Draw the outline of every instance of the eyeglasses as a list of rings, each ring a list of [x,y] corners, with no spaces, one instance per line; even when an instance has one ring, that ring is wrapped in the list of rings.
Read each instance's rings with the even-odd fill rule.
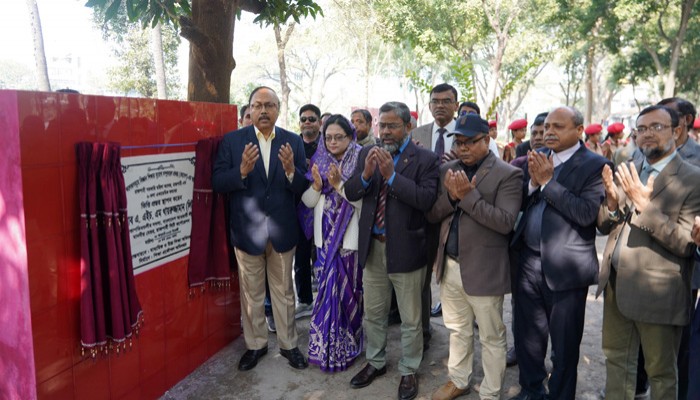
[[[430,102],[430,104],[435,105],[448,105],[456,103],[456,101],[449,99],[431,99]]]
[[[378,126],[380,130],[388,129],[391,130],[396,130],[401,128],[402,126],[403,128],[403,124],[397,123],[378,123]]]
[[[452,145],[457,148],[466,147],[471,147],[488,136],[484,135],[480,137],[472,140],[468,140],[462,141],[454,140]]]
[[[311,123],[314,123],[318,121],[319,120],[315,117],[311,116],[310,117],[302,116],[304,117],[300,117],[301,124],[302,123],[306,123],[307,121]]]
[[[260,103],[256,103],[251,106],[252,110],[259,111],[263,109],[270,110],[272,110],[270,111],[277,109],[278,105],[275,103],[263,103],[265,104]]]
[[[336,135],[334,136],[330,135],[326,135],[325,138],[325,142],[331,142],[335,141],[336,142],[340,142],[344,140],[349,137],[346,135]]]
[[[633,128],[632,132],[637,135],[642,135],[648,132],[649,132],[653,134],[660,132],[665,129],[670,128],[672,128],[672,126],[659,123],[654,123],[649,126],[637,126],[634,130]]]

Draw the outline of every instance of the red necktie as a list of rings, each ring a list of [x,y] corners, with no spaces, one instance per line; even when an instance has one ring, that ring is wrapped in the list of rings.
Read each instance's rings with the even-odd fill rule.
[[[384,229],[385,217],[385,213],[386,203],[388,191],[388,184],[386,180],[383,180],[379,195],[375,217],[375,224],[377,228],[381,230]]]

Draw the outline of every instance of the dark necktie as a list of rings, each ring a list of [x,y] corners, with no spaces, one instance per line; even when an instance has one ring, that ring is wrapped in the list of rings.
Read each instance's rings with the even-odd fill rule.
[[[438,131],[439,136],[438,137],[435,146],[435,153],[441,156],[444,154],[445,150],[445,143],[444,134],[446,133],[446,129],[444,128],[439,128]]]
[[[379,195],[375,217],[375,226],[380,230],[384,230],[385,216],[385,212],[388,190],[388,185],[387,180],[382,179],[382,184]]]

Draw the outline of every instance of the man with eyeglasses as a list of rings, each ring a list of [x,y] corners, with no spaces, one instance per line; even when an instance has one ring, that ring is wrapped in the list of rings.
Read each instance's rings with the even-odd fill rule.
[[[645,356],[645,367],[651,386],[651,399],[676,399],[678,394],[677,360],[683,327],[688,324],[691,303],[690,282],[692,272],[694,244],[691,237],[693,218],[700,213],[700,186],[691,183],[700,182],[700,169],[682,159],[676,149],[676,142],[681,133],[683,121],[675,110],[665,106],[655,105],[642,110],[637,119],[634,133],[637,145],[644,157],[641,161],[620,164],[615,175],[608,166],[603,171],[606,199],[598,214],[598,229],[609,236],[603,257],[597,294],[604,292],[603,348],[606,359],[606,398],[634,398],[636,386],[637,358],[640,342]]]
[[[700,167],[700,145],[690,137],[689,132],[692,128],[696,113],[696,108],[692,103],[684,99],[676,97],[662,99],[658,104],[666,106],[678,112],[680,133],[675,141],[676,149],[679,156],[686,161],[696,166]],[[685,399],[690,377],[688,369],[688,362],[690,331],[689,325],[684,328],[678,357],[679,387],[679,399]],[[698,288],[700,288],[700,262],[696,262],[694,268],[691,285],[692,290],[691,295],[692,299],[697,299]],[[638,393],[645,392],[649,384],[643,369],[642,367],[638,375],[637,382]],[[639,362],[644,362],[644,355],[642,350],[640,350]],[[639,150],[636,153],[637,158],[642,158]]]
[[[448,370],[450,380],[433,394],[432,400],[450,400],[469,392],[473,369],[474,321],[478,322],[484,375],[479,392],[480,399],[500,399],[506,369],[506,329],[502,318],[504,295],[511,291],[510,266],[508,249],[510,234],[515,224],[522,200],[522,170],[499,159],[489,148],[488,122],[476,114],[466,114],[457,119],[455,128],[450,134],[453,138],[452,149],[458,159],[443,164],[440,169],[440,182],[437,199],[427,217],[429,221],[441,225],[436,264],[436,281],[440,284],[444,323],[450,332]]]
[[[294,270],[295,274],[294,277],[296,286],[298,303],[295,313],[295,319],[306,317],[311,315],[313,308],[312,277],[312,270],[311,263],[315,258],[315,251],[312,251],[313,238],[307,238],[300,227],[299,238],[295,253]],[[319,143],[321,124],[321,112],[319,108],[313,104],[306,104],[301,107],[299,111],[301,137],[303,138],[307,167],[311,158],[315,153]],[[301,201],[300,195],[297,202]]]
[[[453,138],[446,135],[455,128],[455,113],[459,107],[457,90],[446,82],[433,87],[430,93],[429,107],[434,121],[416,128],[411,133],[412,139],[425,148],[434,152],[441,158],[441,163],[454,158],[451,152]],[[428,224],[427,231],[428,271],[422,294],[422,322],[424,339],[427,349],[432,336],[429,317],[441,315],[441,304],[439,303],[431,310],[432,295],[430,286],[432,279],[433,265],[435,258],[439,233],[439,224]]]
[[[253,369],[268,350],[268,333],[265,324],[264,302],[266,277],[269,283],[274,317],[277,327],[277,336],[281,355],[287,359],[292,367],[303,370],[309,364],[298,348],[298,338],[295,322],[295,299],[292,281],[292,261],[299,234],[296,206],[296,200],[309,185],[305,177],[307,169],[302,139],[296,134],[275,126],[279,112],[279,98],[272,88],[258,87],[252,91],[249,100],[253,125],[226,134],[220,146],[212,177],[212,186],[216,192],[229,194],[229,210],[231,243],[234,248],[239,270],[242,321],[246,350],[237,367],[242,371]]]
[[[426,248],[425,213],[431,209],[437,194],[439,156],[414,144],[408,133],[411,115],[407,105],[399,102],[389,102],[380,107],[379,124],[382,145],[364,147],[360,153],[354,174],[345,184],[345,193],[349,201],[363,200],[359,224],[358,262],[363,269],[364,328],[367,335],[366,356],[368,363],[351,381],[351,387],[360,388],[370,385],[374,379],[386,373],[386,353],[387,331],[392,286],[395,290],[401,321],[401,341],[402,355],[397,368],[402,376],[398,392],[400,400],[414,399],[418,392],[417,371],[422,359],[423,349],[423,338],[421,326],[421,295],[426,273]]]
[[[579,110],[571,107],[558,107],[548,114],[544,124],[544,149],[529,152],[524,177],[524,195],[522,207],[522,216],[511,241],[511,259],[514,264],[514,334],[521,391],[514,399],[522,400],[557,399],[562,400],[575,399],[579,350],[583,332],[588,287],[597,281],[598,259],[595,246],[597,213],[604,197],[601,173],[608,160],[587,150],[580,139],[583,132],[583,117]],[[548,336],[551,340],[554,355],[551,375],[548,382],[549,394],[545,392],[544,381],[548,375],[545,365]]]

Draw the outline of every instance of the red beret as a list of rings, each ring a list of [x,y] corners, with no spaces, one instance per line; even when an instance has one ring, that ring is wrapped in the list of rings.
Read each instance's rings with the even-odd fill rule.
[[[592,124],[588,126],[587,126],[584,131],[586,135],[592,135],[601,133],[602,129],[602,125],[598,124]]]
[[[488,121],[489,128],[490,127],[497,127],[497,121],[495,120],[492,120]],[[697,119],[696,122],[697,124]]]
[[[695,119],[693,126],[694,129],[700,129],[700,117],[699,117]]]
[[[522,129],[527,127],[527,120],[525,119],[518,119],[511,122],[511,123],[508,127],[509,130],[515,130]]]
[[[414,117],[417,121],[418,119],[418,112],[416,111],[410,111],[410,115]]]
[[[620,123],[621,122],[617,122],[612,124],[607,127],[607,133],[610,134],[617,134],[623,132],[625,127],[624,124]]]

